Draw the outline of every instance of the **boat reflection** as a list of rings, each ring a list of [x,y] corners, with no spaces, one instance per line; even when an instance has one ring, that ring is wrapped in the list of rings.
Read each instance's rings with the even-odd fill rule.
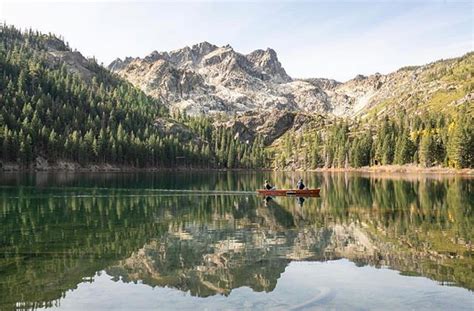
[[[117,281],[142,283],[150,286],[169,287],[188,292],[194,296],[228,295],[233,289],[246,286],[256,291],[271,292],[290,261],[322,261],[345,258],[359,265],[386,266],[408,275],[421,275],[447,284],[474,289],[473,254],[470,242],[473,236],[472,181],[448,180],[430,180],[414,181],[328,176],[321,182],[324,195],[320,198],[280,197],[262,197],[244,192],[230,195],[163,195],[150,190],[93,187],[47,188],[41,191],[34,187],[2,188],[0,222],[0,309],[11,309],[20,302],[25,309],[51,305],[80,283],[88,280],[103,269]],[[246,188],[233,179],[213,189],[252,189],[261,178],[250,176]]]

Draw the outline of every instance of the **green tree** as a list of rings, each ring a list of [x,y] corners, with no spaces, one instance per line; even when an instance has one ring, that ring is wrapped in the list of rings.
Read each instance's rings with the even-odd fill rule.
[[[431,132],[427,131],[422,137],[420,142],[419,153],[419,157],[420,163],[422,166],[429,167],[433,165],[434,157],[434,144]]]

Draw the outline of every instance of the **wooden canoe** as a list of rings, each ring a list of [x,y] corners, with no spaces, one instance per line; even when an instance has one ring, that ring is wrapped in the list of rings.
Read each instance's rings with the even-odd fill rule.
[[[304,197],[315,196],[319,196],[320,188],[315,188],[317,189],[305,189],[301,190],[297,189],[272,189],[274,190],[259,189],[257,190],[258,194],[268,196],[300,196]]]

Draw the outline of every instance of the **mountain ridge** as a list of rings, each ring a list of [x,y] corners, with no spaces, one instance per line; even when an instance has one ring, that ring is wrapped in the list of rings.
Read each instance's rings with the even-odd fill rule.
[[[235,51],[229,46],[218,47],[206,42],[170,52],[153,52],[145,58],[128,58],[115,62],[116,74],[73,50],[58,37],[33,31],[23,32],[3,25],[0,34],[1,86],[7,91],[0,96],[5,102],[0,118],[1,160],[29,167],[41,168],[44,161],[72,161],[81,165],[94,164],[115,164],[136,167],[204,166],[210,168],[259,168],[296,169],[339,168],[412,163],[428,167],[436,165],[459,168],[472,167],[474,146],[472,121],[474,96],[474,53],[417,67],[406,67],[387,75],[358,76],[344,84],[330,79],[293,79],[287,75],[273,50],[257,50],[245,55]]]
[[[328,110],[318,88],[308,83],[292,79],[286,72],[273,49],[258,49],[247,54],[238,53],[229,45],[218,47],[207,42],[203,42],[198,44],[169,52],[154,52],[142,58],[136,58],[116,59],[107,67],[112,71],[117,73],[148,94],[159,99],[165,104],[173,108],[177,108],[191,114],[204,114],[210,112],[241,112],[271,108],[297,110],[314,110],[322,112]]]
[[[278,59],[277,53],[271,48],[256,50],[247,54],[238,53],[229,45],[220,47],[205,41],[197,44],[168,52],[154,52],[144,57],[117,59],[107,67],[141,89],[150,96],[157,98],[170,108],[179,110],[195,115],[211,113],[235,113],[239,114],[252,110],[260,111],[270,109],[320,113],[345,117],[355,117],[367,115],[378,105],[393,102],[394,106],[408,106],[415,101],[411,97],[416,94],[419,101],[430,102],[433,91],[447,92],[458,91],[457,94],[450,94],[452,104],[465,97],[464,102],[472,99],[473,65],[474,54],[470,52],[460,57],[432,62],[422,66],[406,66],[387,74],[358,75],[352,79],[345,82],[324,78],[312,78],[300,79],[290,77]],[[455,71],[458,62],[463,62],[464,75],[455,77],[454,81],[445,81],[444,77]],[[459,92],[459,88],[468,88]]]

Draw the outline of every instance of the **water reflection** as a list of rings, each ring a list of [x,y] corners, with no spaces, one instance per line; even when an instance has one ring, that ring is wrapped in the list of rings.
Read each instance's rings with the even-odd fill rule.
[[[406,275],[421,275],[446,284],[474,289],[472,241],[473,228],[473,180],[457,178],[417,178],[412,180],[339,175],[307,175],[308,186],[321,186],[321,198],[263,198],[247,192],[257,188],[265,177],[280,181],[280,188],[294,184],[292,176],[267,173],[186,173],[180,174],[162,173],[158,174],[62,175],[6,175],[1,177],[0,200],[0,308],[27,309],[55,304],[67,290],[76,288],[79,283],[90,281],[97,271],[104,270],[117,281],[143,283],[153,287],[170,287],[201,297],[227,295],[236,288],[246,286],[257,292],[270,292],[274,290],[281,275],[291,261],[322,261],[345,258],[359,265],[387,266]],[[159,188],[234,191],[230,194],[162,192]]]

